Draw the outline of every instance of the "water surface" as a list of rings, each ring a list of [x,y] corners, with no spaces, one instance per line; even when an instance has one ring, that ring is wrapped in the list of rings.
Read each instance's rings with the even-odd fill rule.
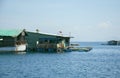
[[[92,46],[93,48],[94,49],[89,52],[75,52],[57,53],[32,53],[20,54],[10,53],[4,54],[0,54],[0,78],[119,78],[120,76],[120,46],[116,46],[100,45],[100,43],[90,43],[86,42],[82,43],[81,41],[80,45],[83,46]]]

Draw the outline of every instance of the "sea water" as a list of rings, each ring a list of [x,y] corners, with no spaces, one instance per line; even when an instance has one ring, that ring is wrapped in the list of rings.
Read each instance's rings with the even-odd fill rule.
[[[57,53],[37,53],[39,52],[33,53],[26,53],[21,54],[11,53],[4,53],[0,54],[0,78],[120,78],[120,46],[116,46],[102,45],[101,46],[102,42],[79,42],[80,46],[89,46],[94,48],[89,52],[75,52]]]

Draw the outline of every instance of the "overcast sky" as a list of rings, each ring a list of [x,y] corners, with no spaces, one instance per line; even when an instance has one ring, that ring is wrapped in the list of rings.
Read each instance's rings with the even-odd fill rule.
[[[75,37],[75,38],[72,39],[72,41],[106,41],[115,39],[116,40],[120,40],[120,0],[0,0],[0,29],[24,29],[31,31],[36,31],[34,30],[38,29],[42,32],[57,34],[60,30],[64,34],[70,35],[69,34],[71,31],[71,35]]]

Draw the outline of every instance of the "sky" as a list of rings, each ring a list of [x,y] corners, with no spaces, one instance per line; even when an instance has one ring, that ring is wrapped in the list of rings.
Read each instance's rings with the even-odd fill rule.
[[[29,31],[35,31],[37,28],[41,32],[56,34],[60,31],[62,31],[62,34],[65,35],[70,35],[74,37],[74,38],[71,39],[71,41],[103,41],[116,40],[120,40],[120,0],[0,0],[0,29],[25,29]]]

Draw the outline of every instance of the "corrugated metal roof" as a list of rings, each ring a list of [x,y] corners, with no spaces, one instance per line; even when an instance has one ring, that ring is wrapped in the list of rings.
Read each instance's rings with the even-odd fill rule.
[[[0,29],[0,36],[10,36],[15,37],[19,35],[23,30],[6,30]]]
[[[51,34],[42,32],[40,32],[36,34],[38,34],[46,35],[50,36],[63,37],[69,38],[73,38],[73,37],[60,35],[55,34]],[[28,32],[35,33],[37,32],[26,31]]]
[[[72,37],[66,35],[62,35],[52,34],[40,32],[39,34],[47,35],[52,36],[61,37],[72,38]]]

